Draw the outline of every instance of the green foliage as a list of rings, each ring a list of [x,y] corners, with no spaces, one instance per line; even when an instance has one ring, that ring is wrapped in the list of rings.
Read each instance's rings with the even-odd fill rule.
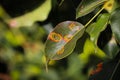
[[[91,40],[87,39],[85,42],[84,46],[83,53],[80,54],[80,58],[84,65],[85,64],[89,63],[89,61],[93,63],[90,64],[92,64],[96,61],[92,60],[94,61],[90,61],[90,57],[91,59],[93,55],[94,58],[94,56],[98,58],[105,59],[106,56],[104,52],[101,50],[95,45],[94,44]]]
[[[113,34],[120,45],[120,34],[119,36],[120,30],[120,21],[119,23],[120,19],[120,14],[119,16],[120,12],[120,8],[117,8],[111,15],[111,21],[110,19],[111,23],[111,27]]]
[[[51,0],[46,0],[45,2],[36,9],[21,16],[19,16],[14,18],[10,18],[10,15],[8,19],[6,19],[4,18],[7,23],[12,27],[16,27],[27,26],[32,26],[34,22],[38,21],[42,21],[46,20],[51,9],[52,5],[51,4]]]
[[[109,55],[110,58],[115,58],[120,50],[118,44],[117,46],[117,42],[116,42],[114,37],[112,37],[110,41],[105,45],[104,49],[103,49],[106,54]]]
[[[89,26],[86,30],[90,35],[91,40],[96,43],[97,43],[97,40],[100,34],[101,31],[102,33],[103,29],[104,31],[107,26],[109,18],[110,15],[106,13],[105,14],[101,14],[98,20]]]
[[[46,47],[45,50],[46,50],[46,57],[48,60],[51,60],[54,56],[56,56],[56,54],[57,54],[57,58],[55,60],[58,60],[67,57],[64,55],[65,54],[65,52],[68,52],[66,54],[69,55],[69,53],[71,53],[71,51],[73,52],[73,50],[75,48],[76,51],[76,47],[79,47],[80,50],[79,49],[80,53],[79,53],[80,54],[79,57],[81,62],[80,62],[81,64],[80,64],[82,67],[85,67],[85,65],[88,65],[89,64],[89,66],[91,66],[91,67],[96,64],[100,61],[102,60],[105,61],[106,59],[108,59],[108,58],[115,58],[115,57],[119,53],[119,51],[120,50],[117,44],[117,43],[119,43],[120,41],[119,41],[119,32],[120,30],[119,30],[119,17],[118,14],[119,14],[119,8],[116,10],[114,11],[115,8],[115,3],[117,3],[114,0],[109,0],[109,1],[103,0],[98,2],[98,0],[88,1],[87,0],[84,0],[79,5],[76,12],[76,18],[78,18],[86,15],[88,14],[94,10],[95,10],[95,8],[102,4],[101,3],[103,3],[104,2],[104,4],[100,10],[95,14],[95,16],[93,16],[93,18],[92,17],[90,21],[88,21],[88,23],[86,23],[86,25],[83,27],[87,30],[85,30],[90,35],[90,40],[88,38],[84,38],[85,41],[81,41],[79,40],[80,38],[77,37],[73,38],[74,40],[71,39],[70,42],[68,42],[68,44],[73,44],[73,45],[69,45],[69,47],[68,46],[63,46],[63,44],[65,44],[65,43],[62,43],[62,41],[61,42],[55,42],[52,39],[50,39],[51,33],[55,32],[56,31],[58,33],[62,35],[64,35],[65,32],[67,33],[67,30],[66,27],[63,27],[66,26],[66,24],[60,25],[61,24],[64,23],[63,21],[62,23],[58,24],[60,26],[55,28],[55,30],[53,30],[54,31],[49,34],[49,36],[48,36],[48,40],[46,41]],[[116,39],[116,41],[115,40],[114,37],[111,38],[110,41],[105,45],[105,47],[103,47],[103,50],[100,49],[97,44],[97,43],[99,43],[98,40],[100,36],[100,33],[106,29],[107,26],[109,25],[109,22],[111,21],[111,28],[113,32],[112,35],[115,36]],[[104,13],[100,15],[100,13],[103,9],[107,10],[109,13]],[[99,15],[98,19],[96,19],[96,22],[95,21],[92,23],[93,20]],[[62,27],[62,29],[60,29],[58,31],[56,31],[57,28]],[[78,45],[76,47],[74,47],[75,46],[75,43],[79,43],[79,46]],[[85,33],[79,34],[81,36],[81,39],[84,34]],[[60,53],[63,54],[62,56],[57,54],[57,53]],[[112,14],[108,14],[111,13],[112,11],[114,12]],[[88,71],[87,72],[89,71],[90,67],[88,67]],[[59,38],[53,37],[57,39]],[[93,62],[91,64],[88,63]],[[79,47],[81,45],[82,47]],[[111,19],[109,19],[111,17]],[[70,23],[69,25],[71,25]],[[51,41],[53,41],[52,43]],[[55,46],[54,44],[56,44]],[[62,48],[61,45],[62,45]],[[89,25],[90,24],[90,26]],[[63,39],[64,40],[64,38]]]
[[[89,13],[93,11],[94,9],[102,4],[104,4],[102,3],[108,0],[82,0],[82,1],[77,8],[76,13],[76,18],[78,18],[84,16]]]
[[[1,0],[0,9],[0,79],[9,80],[9,78],[12,80],[89,80],[118,80],[114,77],[118,76],[119,69],[118,69],[120,61],[120,11],[119,4],[118,0],[81,0],[83,1],[75,0],[45,0],[41,5],[34,9],[28,12],[28,10],[22,11],[26,13],[16,17],[11,17],[7,10],[6,5],[3,5]],[[48,73],[46,72],[45,65],[49,65],[49,69]],[[85,20],[87,21],[85,25],[83,25]],[[87,18],[93,15],[91,19]],[[2,72],[1,69],[2,69],[7,72]],[[73,10],[70,8],[78,8]],[[35,6],[30,5],[34,8]],[[28,8],[26,4],[26,8]],[[18,3],[13,3],[16,4]]]

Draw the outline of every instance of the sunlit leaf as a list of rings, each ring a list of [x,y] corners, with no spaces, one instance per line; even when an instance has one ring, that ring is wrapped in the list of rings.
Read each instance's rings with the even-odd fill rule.
[[[83,64],[87,64],[88,62],[93,62],[91,64],[97,63],[98,61],[102,59],[103,61],[106,57],[106,56],[104,52],[95,45],[94,44],[91,40],[87,39],[84,45],[84,48],[83,53],[82,53],[79,55],[80,59],[83,63]],[[96,59],[98,60],[95,60]],[[93,61],[91,61],[91,60],[92,60]]]
[[[93,42],[97,43],[97,40],[101,31],[102,31],[106,28],[109,18],[110,15],[108,14],[102,14],[99,18],[96,23],[94,23],[89,26],[88,27],[86,31],[90,34],[90,37]]]
[[[117,8],[111,15],[111,21],[110,19],[111,23],[111,28],[114,35],[119,44],[120,44],[120,8]]]
[[[114,5],[115,0],[109,0],[108,3],[107,1],[105,5],[104,3],[104,10],[105,8],[108,12],[112,12],[111,11],[113,7],[113,3]]]
[[[114,37],[112,37],[110,41],[105,45],[104,49],[103,49],[106,54],[111,58],[115,58],[119,51],[120,51],[119,47],[116,42]]]
[[[119,6],[117,2],[114,0],[111,0],[107,1],[104,5],[104,9],[108,11],[110,13],[116,8]]]
[[[83,35],[84,31],[84,26],[81,24],[77,22],[73,21],[67,21],[63,22],[57,25],[55,29],[50,33],[46,42],[45,53],[46,53],[46,57],[50,59],[51,60],[58,60],[63,58],[69,55],[74,50],[77,40]]]
[[[32,24],[36,21],[42,21],[46,20],[51,9],[51,0],[46,0],[42,5],[33,11],[25,14],[19,17],[14,18],[6,20],[9,24],[11,27],[15,27],[26,26],[32,26]]]
[[[82,0],[82,1],[77,8],[76,13],[76,18],[78,18],[83,16],[93,11],[93,10],[104,2],[108,0]]]

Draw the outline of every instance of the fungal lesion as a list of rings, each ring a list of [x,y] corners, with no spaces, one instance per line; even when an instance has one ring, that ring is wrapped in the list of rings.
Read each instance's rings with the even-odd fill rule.
[[[104,10],[105,9],[109,11],[111,11],[114,5],[114,0],[110,0],[110,1],[105,2],[104,6]]]
[[[67,42],[69,42],[73,37],[73,35],[69,34],[70,35],[65,35],[64,37],[64,41]]]
[[[61,48],[61,49],[57,51],[57,53],[58,55],[63,54],[64,50],[64,47]]]
[[[54,42],[58,42],[62,40],[62,36],[60,34],[53,32],[51,32],[48,37],[48,39],[49,39]]]
[[[68,26],[71,31],[75,31],[79,30],[79,26],[76,25],[75,22],[71,22],[73,23],[69,23],[71,24]]]
[[[73,30],[76,25],[75,26],[75,22],[71,22],[73,23],[69,23],[71,24],[68,26],[70,30]]]

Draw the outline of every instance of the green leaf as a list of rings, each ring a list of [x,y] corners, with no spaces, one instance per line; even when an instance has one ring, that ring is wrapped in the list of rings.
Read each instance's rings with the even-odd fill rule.
[[[67,21],[63,22],[57,25],[55,29],[50,33],[46,42],[45,52],[46,58],[50,59],[51,60],[58,60],[63,58],[69,55],[70,54],[71,54],[75,47],[77,40],[83,35],[84,31],[84,26],[80,23],[73,21]]]
[[[89,34],[90,35],[90,39],[94,42],[97,43],[97,40],[99,36],[100,32],[101,32],[106,28],[109,18],[110,15],[106,13],[104,14],[102,14],[99,18],[96,23],[94,23],[89,26],[88,27],[86,30]]]
[[[5,35],[4,33],[5,38],[8,42],[9,43],[11,44],[9,45],[16,46],[21,45],[26,41],[24,35],[20,34],[21,33],[16,33],[16,35],[12,32],[8,30],[9,31],[6,31]]]
[[[111,15],[111,19],[110,20],[111,24],[111,28],[114,35],[119,44],[120,44],[120,8],[117,8]]]
[[[83,16],[93,11],[93,10],[104,2],[108,0],[82,0],[82,1],[77,8],[76,13],[76,18],[78,18]]]
[[[12,27],[16,27],[27,26],[32,26],[35,21],[42,21],[46,20],[51,9],[51,0],[46,0],[42,5],[33,11],[25,14],[21,16],[10,19],[8,19],[6,20],[8,24]]]
[[[84,45],[84,48],[83,53],[82,53],[79,55],[80,59],[83,63],[83,64],[87,64],[88,62],[93,62],[91,64],[97,63],[98,61],[102,59],[103,61],[106,57],[105,53],[101,50],[95,45],[94,44],[91,40],[87,39]],[[95,61],[95,59],[96,59],[96,60]],[[91,60],[92,60],[93,61],[91,61]]]
[[[91,37],[89,35],[86,31],[80,39],[79,38],[76,44],[76,46],[74,50],[74,52],[78,54],[83,52],[83,49],[86,39]]]
[[[116,56],[120,50],[119,47],[116,42],[114,37],[112,37],[110,41],[105,45],[104,49],[103,49],[106,54],[111,58],[112,58],[112,59],[116,57]]]

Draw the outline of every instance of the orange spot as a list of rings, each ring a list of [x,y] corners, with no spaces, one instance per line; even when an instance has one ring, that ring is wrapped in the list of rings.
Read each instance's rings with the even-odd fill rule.
[[[74,22],[72,22],[72,24],[71,22],[69,26],[67,26],[71,29],[69,30],[73,30],[75,26],[76,26]]]
[[[75,22],[73,22],[68,26],[70,30],[75,31],[79,30],[79,26],[76,25]]]
[[[93,75],[99,73],[102,69],[103,63],[102,62],[98,64],[97,63],[97,68],[96,69],[91,71],[90,74],[91,75]]]
[[[101,61],[98,65],[97,63],[97,67],[102,68],[103,64]]]
[[[69,42],[71,40],[73,36],[70,34],[69,35],[65,35],[64,38],[64,40],[65,42]]]
[[[57,52],[58,56],[59,55],[63,53],[64,51],[64,47],[63,47],[58,51]]]
[[[62,40],[62,36],[60,34],[53,32],[51,32],[48,37],[48,39],[49,39],[55,42],[58,42]]]

